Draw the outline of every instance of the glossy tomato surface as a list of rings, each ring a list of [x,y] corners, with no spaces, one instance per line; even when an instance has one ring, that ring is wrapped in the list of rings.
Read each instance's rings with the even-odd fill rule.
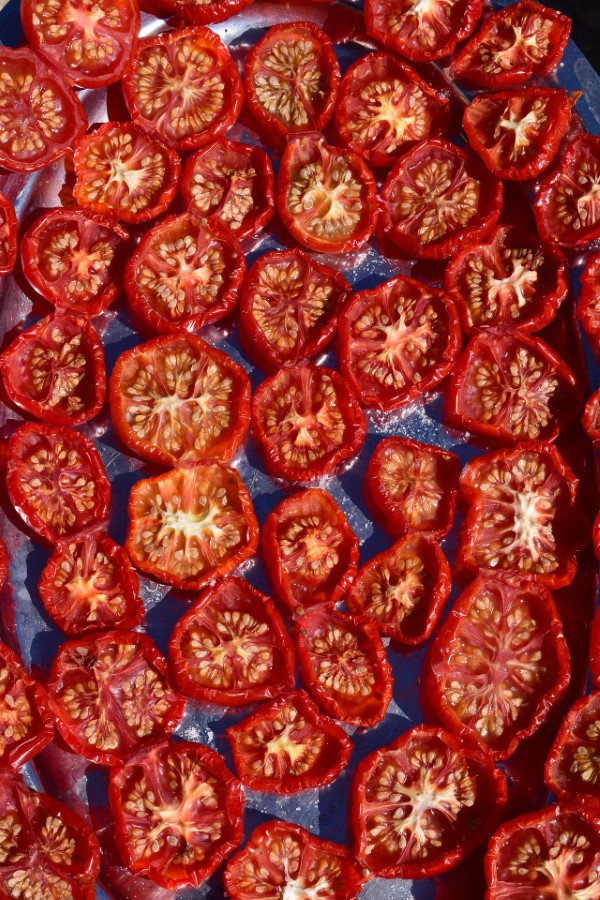
[[[581,287],[577,310],[578,316],[582,323],[585,333],[597,359],[600,359],[600,254],[594,254],[588,259],[584,270],[580,277]]]
[[[160,10],[179,16],[186,21],[196,24],[208,24],[222,22],[237,14],[250,4],[253,0],[159,0],[156,4]]]
[[[582,420],[584,428],[590,437],[595,443],[600,442],[600,391],[595,391],[589,398],[587,402]]]
[[[14,207],[10,200],[0,191],[0,276],[11,271],[14,265],[17,256],[18,244],[18,223]]]
[[[16,654],[5,645],[0,642],[0,771],[7,765],[18,769],[39,752],[51,741],[54,735],[54,718],[49,708],[48,697],[42,685],[29,675]]]
[[[533,205],[538,229],[543,240],[553,241],[563,247],[580,247],[600,237],[600,200],[597,190],[597,185],[600,178],[600,138],[586,134],[570,142],[553,172],[542,183]]]
[[[545,781],[550,790],[561,799],[568,799],[578,795],[600,800],[600,692],[596,691],[578,701],[571,709],[562,723],[550,751],[545,768]]]
[[[426,3],[415,2],[411,0],[366,0],[365,7],[366,26],[369,34],[394,51],[414,61],[431,61],[447,56],[455,49],[456,45],[471,34],[482,14],[484,0],[432,0]]]

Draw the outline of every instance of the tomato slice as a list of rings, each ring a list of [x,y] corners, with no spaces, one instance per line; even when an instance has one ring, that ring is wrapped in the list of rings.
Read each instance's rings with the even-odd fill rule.
[[[367,0],[365,7],[366,26],[368,33],[390,49],[414,61],[427,61],[439,59],[452,53],[457,45],[472,33],[483,12],[483,0],[411,0]]]
[[[208,582],[226,575],[257,551],[259,531],[250,495],[236,470],[216,460],[208,460],[192,469],[177,469],[137,482],[131,492],[129,502],[129,527],[125,546],[136,567],[161,581],[184,590],[199,590]]]
[[[230,18],[248,6],[253,0],[158,0],[157,6],[162,10],[174,14],[191,23],[204,25],[221,22]]]
[[[184,693],[202,703],[237,706],[277,696],[294,686],[294,656],[292,643],[282,619],[270,598],[254,589],[241,578],[225,578],[205,590],[175,626],[169,646],[169,657],[176,682]]]
[[[363,616],[354,616],[321,607],[312,610],[299,619],[296,626],[296,650],[303,680],[310,694],[327,714],[341,721],[363,728],[370,728],[382,721],[392,698],[392,672],[377,628],[371,620]]]
[[[278,213],[291,236],[308,249],[324,252],[340,253],[358,249],[370,238],[374,230],[377,212],[376,184],[372,174],[362,159],[354,153],[329,146],[322,135],[301,135],[289,140],[281,161],[276,187],[276,202]]]
[[[123,77],[123,92],[128,109],[134,122],[162,142],[181,150],[189,150],[205,145],[229,129],[235,122],[241,110],[243,97],[241,80],[235,64],[221,39],[210,29],[201,26],[169,31],[143,38]]]
[[[545,782],[550,790],[561,799],[568,799],[573,796],[600,799],[600,692],[597,691],[580,700],[572,707],[561,725],[549,754],[545,768]]]
[[[208,227],[193,215],[185,214],[164,219],[145,234],[129,261],[125,275],[125,285],[128,301],[132,310],[145,326],[158,333],[192,331],[223,318],[234,309],[245,272],[244,255],[237,241],[231,234]]]
[[[391,410],[407,404],[439,384],[454,367],[460,350],[461,337],[457,310],[447,296],[412,279],[400,275],[372,289],[355,293],[341,314],[339,324],[340,366],[342,373],[357,393],[363,406],[384,410]]]
[[[76,181],[73,191],[76,201],[84,208],[111,216],[124,223],[143,223],[158,216],[165,211],[176,196],[181,170],[181,162],[175,151],[152,139],[133,123],[107,122],[81,140],[74,155]]]
[[[338,314],[349,296],[351,288],[341,274],[309,257],[297,249],[282,251],[275,251],[264,254],[254,263],[247,275],[241,292],[240,307],[240,336],[244,349],[262,370],[271,373],[284,365],[298,363],[321,352],[332,340],[337,330]]]
[[[534,209],[537,226],[542,239],[555,242],[564,247],[580,247],[600,237],[600,139],[587,134],[572,141],[564,152],[559,165],[543,182],[535,200]]]
[[[596,253],[588,259],[584,270],[580,277],[581,287],[577,308],[578,316],[582,323],[587,338],[596,357],[600,359],[600,253]]]
[[[0,191],[0,276],[11,271],[16,260],[18,245],[18,224],[14,207],[10,200]]]
[[[185,334],[159,337],[124,352],[118,359],[111,375],[110,390],[110,405],[113,423],[116,433],[127,447],[143,458],[169,466],[193,465],[207,456],[227,460],[232,457],[243,441],[250,424],[250,382],[244,370],[225,353],[211,346],[195,335]]]
[[[591,635],[589,660],[590,664],[590,671],[594,687],[600,688],[600,612],[596,612],[593,623]],[[593,531],[593,540],[596,557],[600,558],[600,513],[596,518]]]
[[[349,384],[333,370],[308,364],[282,368],[277,374],[264,380],[254,393],[252,404],[252,421],[254,438],[263,453],[267,470],[271,476],[296,481],[311,481],[331,473],[340,463],[353,457],[361,447],[367,430],[365,417]]]
[[[165,741],[136,753],[122,765],[113,769],[110,774],[109,799],[116,825],[116,842],[122,857],[131,872],[147,877],[160,886],[171,889],[201,884],[239,844],[243,835],[244,795],[240,784],[231,774],[218,754],[208,747],[186,741]]]
[[[447,259],[463,246],[484,239],[497,223],[502,207],[503,189],[501,181],[494,179],[475,156],[443,140],[433,139],[420,143],[396,162],[381,191],[382,209],[382,228],[401,249],[411,257],[431,259]]]
[[[63,632],[73,637],[91,632],[100,631],[117,627],[126,630],[132,629],[140,624],[144,617],[144,606],[138,595],[139,587],[137,576],[124,550],[103,533],[59,543],[45,566],[38,584],[39,593],[47,613]]]
[[[81,103],[74,92],[61,78],[57,70],[29,48],[13,49],[3,46],[0,50],[0,80],[2,84],[2,93],[0,97],[0,166],[15,172],[30,172],[41,169],[73,151],[87,128],[87,119]]]
[[[24,668],[16,654],[0,642],[0,765],[2,772],[5,765],[19,768],[48,744],[54,736],[54,718],[49,709],[46,691]],[[0,837],[0,860],[2,856],[3,842]],[[3,827],[0,821],[0,835]]]
[[[359,552],[359,543],[342,510],[328,493],[319,489],[310,489],[285,498],[268,516],[262,530],[261,543],[262,555],[276,598],[292,616],[301,616],[315,605],[335,603],[343,597],[356,575]]]
[[[586,431],[590,437],[594,442],[600,442],[600,390],[597,390],[588,400],[585,409],[583,419],[583,424]]]
[[[65,537],[73,537],[101,529],[107,521],[110,507],[111,487],[101,459],[92,441],[72,428],[25,423],[18,427],[8,442],[6,483],[9,497],[15,509],[30,528],[54,545]]]
[[[406,732],[392,743],[373,752],[361,761],[355,773],[351,801],[351,819],[356,855],[375,877],[412,879],[431,876],[453,867],[488,837],[500,818],[507,799],[506,777],[493,766],[492,758],[485,750],[445,731],[421,725]]]

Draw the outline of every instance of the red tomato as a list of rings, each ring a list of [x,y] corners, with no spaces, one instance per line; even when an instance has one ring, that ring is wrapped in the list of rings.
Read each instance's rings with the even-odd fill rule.
[[[546,75],[556,67],[561,58],[569,37],[571,21],[567,16],[531,0],[522,0],[497,11],[486,19],[480,29],[455,58],[451,71],[458,80],[492,89],[521,85],[533,76]]]
[[[600,178],[600,139],[587,134],[572,141],[567,147],[557,168],[543,182],[535,200],[534,209],[537,226],[542,239],[555,242],[564,247],[577,247],[587,244],[600,237],[600,195],[597,189]]]
[[[64,425],[77,425],[92,419],[103,408],[106,392],[106,373],[102,343],[94,328],[85,317],[69,315],[50,315],[22,333],[0,356],[0,370],[5,390],[11,402],[28,414],[51,424]]]
[[[412,879],[431,876],[455,866],[489,835],[501,817],[507,798],[506,777],[493,766],[492,758],[485,750],[445,731],[421,725],[403,734],[391,744],[380,748],[363,759],[355,772],[351,802],[351,818],[356,857],[369,868],[373,877]]]
[[[249,5],[253,0],[158,0],[157,6],[162,10],[174,14],[191,23],[204,25],[220,22],[232,17]]]
[[[0,275],[6,274],[12,270],[16,259],[18,246],[18,224],[14,207],[10,200],[0,191]]]
[[[435,539],[419,534],[410,534],[396,543],[389,549],[373,557],[360,570],[346,598],[347,605],[351,612],[372,619],[380,632],[398,643],[412,645],[424,642],[432,633],[450,593],[451,585],[451,573],[447,560]]]
[[[31,47],[53,62],[69,82],[84,88],[97,88],[117,82],[122,78],[130,56],[135,52],[140,24],[139,10],[135,0],[96,0],[92,3],[87,0],[69,0],[68,4],[56,0],[23,0],[20,7],[23,30]]]
[[[171,687],[166,661],[150,638],[137,632],[119,630],[68,641],[62,644],[52,665],[48,686],[51,707],[55,715],[58,730],[64,740],[74,752],[99,765],[117,765],[140,747],[172,733],[183,717],[186,701]]]
[[[545,768],[545,782],[549,789],[561,799],[568,799],[575,796],[600,799],[600,692],[597,691],[580,700],[571,709],[562,723],[549,754]]]
[[[124,550],[116,544],[106,535],[98,533],[75,540],[62,541],[58,544],[43,571],[37,588],[47,613],[63,632],[72,637],[96,631],[101,631],[117,627],[127,630],[132,629],[142,622],[144,615],[144,606],[138,595],[139,589],[138,578]]]
[[[176,196],[182,163],[175,151],[155,141],[133,123],[107,122],[85,137],[78,145],[74,158],[76,181],[73,191],[75,199],[82,207],[111,216],[122,222],[136,224],[155,218],[165,211]]]
[[[363,406],[385,410],[391,410],[407,404],[439,384],[455,366],[461,343],[458,315],[453,303],[443,294],[401,274],[371,289],[355,293],[341,315],[339,323],[340,369],[357,394]]]
[[[129,525],[126,548],[133,562],[140,570],[182,590],[199,590],[211,581],[226,575],[257,551],[259,531],[250,495],[236,470],[216,460],[208,460],[190,469],[176,469],[137,482],[131,492],[129,502]]]
[[[414,61],[427,61],[439,59],[452,53],[457,45],[471,34],[482,14],[484,0],[430,0],[424,3],[413,0],[366,0],[365,7],[366,26],[368,33],[389,48]]]
[[[353,581],[356,574],[359,555],[359,543],[343,512],[328,493],[319,489],[310,489],[285,498],[268,516],[262,530],[261,545],[263,561],[269,575],[275,597],[292,616],[301,616],[315,605],[335,603],[342,598]]]
[[[322,135],[300,135],[289,140],[281,161],[276,187],[276,203],[278,212],[289,233],[300,243],[309,249],[323,252],[340,253],[355,250],[368,241],[374,230],[377,212],[377,199],[376,184],[372,174],[362,159],[354,153],[329,146]]]
[[[100,215],[76,209],[66,209],[61,207],[44,211],[22,237],[20,250],[24,273],[32,286],[44,297],[57,307],[85,315],[94,316],[106,310],[121,292],[123,283],[122,272],[127,256],[127,232],[114,222]]]
[[[9,563],[5,545],[1,538],[0,541],[0,589],[3,587],[6,581],[8,573],[8,563]]]
[[[350,294],[350,287],[341,274],[309,257],[298,249],[264,253],[253,265],[247,275],[242,288],[240,303],[240,338],[245,351],[263,371],[270,373],[287,364],[294,364],[320,353],[332,340],[337,330],[338,314]]]
[[[323,787],[336,779],[348,763],[353,745],[343,729],[321,713],[307,694],[302,690],[281,695],[276,699],[262,706],[254,713],[227,731],[236,770],[243,784],[254,790],[286,795],[313,788]]]
[[[434,139],[422,142],[398,160],[391,171],[381,191],[383,230],[408,256],[431,259],[447,259],[464,246],[485,238],[497,223],[502,207],[503,190],[502,182],[493,178],[475,156],[443,140]]]
[[[367,430],[366,421],[355,396],[347,382],[331,369],[305,364],[282,368],[277,374],[264,380],[254,393],[252,404],[252,423],[254,438],[263,453],[267,470],[271,476],[296,481],[312,481],[331,473],[340,463],[353,457],[361,447]]]
[[[2,84],[2,128],[0,132],[0,166],[15,172],[30,172],[41,169],[72,152],[87,128],[87,120],[82,106],[74,91],[64,82],[56,69],[27,47],[13,49],[3,46],[0,50],[0,80]]]
[[[17,512],[30,528],[54,545],[63,539],[93,532],[103,527],[108,519],[111,489],[102,461],[92,441],[72,428],[26,423],[18,427],[8,442],[6,483],[9,497]]]
[[[600,358],[600,252],[589,258],[580,279],[581,283],[581,292],[579,297],[577,311],[590,345],[596,356]]]
[[[44,688],[27,673],[16,654],[0,642],[0,772],[6,764],[18,769],[51,741],[54,735],[54,718],[48,707],[48,697]],[[0,842],[0,848],[4,849],[3,842]],[[0,834],[2,829],[0,822]]]
[[[210,29],[200,26],[165,32],[143,38],[140,42],[136,54],[132,56],[123,79],[123,92],[130,115],[137,125],[164,143],[180,150],[189,150],[205,145],[229,129],[238,118],[243,102],[242,84],[237,68],[221,39]]]
[[[125,274],[125,286],[129,304],[136,316],[153,331],[160,333],[195,331],[201,327],[223,318],[231,312],[237,301],[238,291],[245,273],[244,255],[236,239],[227,232],[207,227],[193,215],[184,214],[166,218],[146,232],[129,261]]]
[[[363,728],[373,727],[384,718],[392,696],[392,672],[377,627],[367,617],[347,615],[328,608],[321,607],[312,610],[296,622],[296,650],[303,680],[310,694],[327,714],[341,721]]]
[[[592,440],[597,443],[600,442],[600,390],[597,390],[587,401],[583,418],[583,424],[586,431]]]
[[[270,598],[254,589],[241,578],[225,578],[205,590],[175,626],[169,646],[169,657],[176,682],[183,692],[200,702],[231,706],[238,706],[278,696],[294,686],[294,655],[292,643],[281,618]]]
[[[187,741],[165,741],[139,751],[110,773],[109,799],[116,826],[116,842],[123,860],[132,873],[145,876],[161,886],[170,889],[201,884],[239,844],[243,835],[244,795],[240,784],[231,774],[218,754],[210,748]]]
[[[421,443],[408,438],[394,436],[380,441],[370,460],[365,479],[365,490],[368,502],[377,518],[389,534],[396,538],[403,536],[408,532],[425,532],[436,538],[444,537],[452,527],[454,519],[459,476],[461,465],[457,456],[436,446]]]
[[[194,334],[184,334],[155,338],[122,353],[115,365],[110,380],[110,405],[113,425],[118,436],[129,449],[143,458],[169,466],[193,465],[207,456],[227,460],[232,457],[243,441],[250,424],[250,382],[244,370],[225,353],[212,347]]]

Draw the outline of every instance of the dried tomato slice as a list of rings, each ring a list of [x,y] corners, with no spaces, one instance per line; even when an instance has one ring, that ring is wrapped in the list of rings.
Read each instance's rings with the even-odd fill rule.
[[[593,621],[590,644],[590,651],[589,658],[591,675],[593,684],[596,688],[600,688],[600,612],[597,611]],[[593,540],[596,557],[600,559],[600,513],[596,518],[593,530]]]
[[[0,191],[0,276],[11,271],[16,260],[18,245],[18,224],[15,210],[13,205],[9,199]]]
[[[600,139],[587,134],[572,141],[564,152],[559,165],[542,183],[534,204],[534,210],[537,226],[542,239],[555,242],[564,247],[580,247],[600,237],[600,193],[598,189],[600,182]]]
[[[412,879],[431,876],[451,868],[463,859],[480,843],[484,841],[500,819],[507,797],[506,777],[493,766],[492,758],[485,750],[445,731],[421,725],[405,733],[392,743],[375,751],[361,761],[355,773],[351,801],[351,819],[356,855],[375,877]]]
[[[424,3],[419,0],[366,0],[365,7],[366,26],[368,33],[390,49],[414,61],[427,61],[439,59],[452,53],[457,45],[471,34],[482,14],[484,0],[430,0]]]
[[[600,252],[588,258],[584,271],[580,276],[581,286],[581,291],[578,302],[577,311],[590,345],[596,356],[600,358]]]
[[[268,472],[274,477],[297,481],[311,481],[330,473],[342,462],[354,456],[361,446],[367,430],[366,421],[350,385],[333,370],[308,364],[282,368],[276,375],[264,380],[255,392],[252,401],[252,422],[254,438],[262,451]]]
[[[600,442],[600,390],[597,391],[589,397],[585,409],[583,419],[583,424],[586,431],[590,437],[594,442]]]
[[[54,718],[48,707],[48,697],[44,688],[28,674],[16,654],[5,645],[0,642],[0,767],[7,765],[19,768],[48,744],[54,736]],[[0,851],[4,850],[4,842],[0,837]],[[0,823],[0,835],[3,830]],[[0,861],[4,854],[0,853]]]
[[[545,781],[549,789],[562,800],[575,796],[600,799],[600,692],[597,691],[578,701],[571,709],[561,725],[549,754],[545,768]]]
[[[203,882],[240,843],[243,833],[244,795],[240,784],[231,774],[220,756],[211,748],[187,741],[165,741],[138,752],[110,772],[109,799],[116,825],[116,841],[120,854],[132,873],[145,876],[165,888],[194,887]]]
[[[225,353],[211,346],[195,335],[185,334],[157,338],[127,350],[119,357],[112,372],[110,386],[110,407],[115,431],[126,446],[139,456],[169,466],[192,465],[207,457],[229,460],[243,441],[250,424],[250,382],[244,370]]]
[[[323,787],[336,779],[348,763],[353,745],[343,729],[321,713],[304,690],[284,694],[262,706],[253,714],[227,730],[236,770],[243,784],[255,790],[287,795],[312,788]]]
[[[58,544],[43,570],[38,586],[39,593],[48,615],[66,634],[73,637],[91,632],[115,628],[131,630],[142,622],[144,615],[144,606],[138,595],[139,589],[138,578],[124,550],[104,534],[94,534],[75,540],[63,541]]]
[[[176,625],[169,644],[169,657],[176,682],[183,692],[202,703],[237,706],[278,696],[294,686],[294,656],[292,643],[282,619],[270,598],[254,589],[241,578],[225,578],[205,590]]]
[[[395,409],[412,401],[440,383],[454,367],[459,353],[461,340],[458,314],[452,301],[443,293],[401,274],[372,289],[356,292],[344,309],[339,319],[340,369],[357,394],[363,406],[385,410]]]
[[[125,546],[136,567],[161,581],[184,590],[199,590],[208,582],[227,574],[256,552],[258,545],[258,527],[249,493],[236,470],[216,460],[209,460],[191,469],[177,469],[137,482],[131,492],[129,502],[129,527]]]
[[[181,150],[188,150],[202,146],[222,134],[234,124],[241,110],[243,99],[241,80],[235,64],[221,39],[210,29],[201,26],[169,31],[140,40],[136,55],[132,56],[123,79],[123,91],[126,103],[133,120],[138,126],[166,144]]]
[[[232,17],[249,5],[253,0],[158,0],[157,5],[162,10],[175,14],[190,23],[206,25],[220,22]]]

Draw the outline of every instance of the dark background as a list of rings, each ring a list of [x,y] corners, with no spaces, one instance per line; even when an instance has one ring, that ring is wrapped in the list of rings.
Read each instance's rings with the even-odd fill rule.
[[[560,11],[572,18],[573,24],[571,35],[573,39],[594,67],[600,74],[600,0],[540,0],[544,4]]]

